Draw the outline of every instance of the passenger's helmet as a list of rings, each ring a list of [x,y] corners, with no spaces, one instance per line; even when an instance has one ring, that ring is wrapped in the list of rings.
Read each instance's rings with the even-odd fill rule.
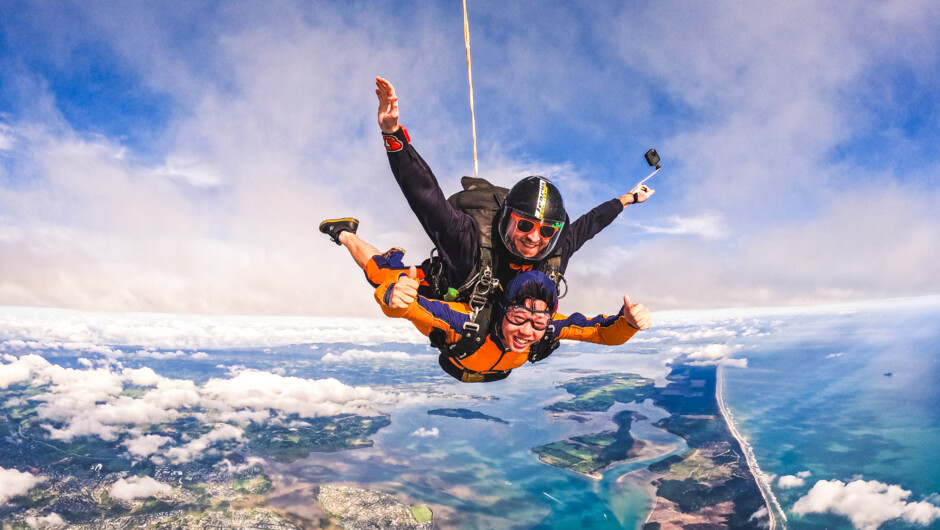
[[[561,237],[567,216],[561,195],[557,187],[542,176],[529,176],[516,183],[510,190],[504,201],[499,224],[499,234],[507,249],[517,257],[533,261],[541,261],[553,251]],[[520,218],[532,220],[538,225],[547,225],[555,228],[554,233],[548,238],[548,244],[535,256],[522,255],[509,236],[514,231],[510,228],[517,224]],[[535,229],[550,231],[537,226]]]
[[[504,308],[514,304],[523,305],[526,299],[540,300],[545,302],[548,310],[554,314],[558,306],[558,294],[556,285],[547,274],[540,271],[531,270],[520,273],[509,282],[504,291],[502,301],[500,305]]]

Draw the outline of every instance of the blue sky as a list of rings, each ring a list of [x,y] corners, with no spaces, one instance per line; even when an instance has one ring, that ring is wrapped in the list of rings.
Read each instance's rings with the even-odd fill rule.
[[[376,122],[375,75],[391,79],[401,96],[401,121],[449,194],[473,168],[461,2],[342,2],[4,2],[0,11],[0,304],[120,311],[378,316],[370,290],[350,258],[315,230],[322,218],[351,215],[361,219],[361,236],[381,248],[401,245],[417,263],[431,247],[404,201],[387,166]],[[573,258],[568,273],[571,291],[561,310],[614,311],[624,292],[655,310],[831,303],[940,293],[940,187],[937,176],[940,121],[940,7],[926,0],[858,3],[791,2],[773,4],[654,2],[511,3],[469,0],[480,174],[505,186],[528,174],[543,174],[558,183],[574,216],[626,191],[649,172],[641,155],[652,146],[663,156],[663,170],[650,182],[658,193],[646,204],[631,207]]]

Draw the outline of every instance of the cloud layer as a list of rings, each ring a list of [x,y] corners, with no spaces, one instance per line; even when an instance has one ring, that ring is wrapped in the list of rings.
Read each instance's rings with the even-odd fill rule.
[[[6,362],[0,362],[0,390],[26,381],[42,391],[29,399],[36,404],[40,424],[52,439],[67,441],[84,436],[94,436],[106,441],[115,441],[123,437],[122,445],[130,458],[137,460],[148,458],[185,462],[192,460],[222,441],[242,441],[243,426],[250,421],[260,423],[283,421],[287,416],[313,417],[346,414],[375,415],[381,407],[401,402],[409,396],[398,393],[393,394],[362,386],[350,386],[333,379],[309,379],[290,377],[254,370],[236,370],[231,378],[213,378],[200,385],[188,380],[172,379],[156,375],[149,369],[130,370],[110,367],[75,369],[55,365],[34,353],[17,358],[7,356]],[[213,428],[198,438],[178,443],[168,436],[141,434],[140,427],[173,421],[184,415],[193,415]],[[11,470],[4,472],[13,495],[22,488],[35,484],[38,478]],[[135,397],[124,394],[129,385],[135,385]]]
[[[219,5],[204,10],[163,4],[138,5],[116,14],[93,3],[23,8],[2,22],[7,44],[0,56],[6,79],[0,95],[0,305],[185,313],[380,316],[361,273],[347,255],[315,230],[320,220],[343,214],[361,219],[360,234],[381,249],[402,245],[416,264],[429,255],[430,245],[391,177],[375,124],[374,75],[392,78],[401,94],[402,119],[448,194],[457,190],[459,176],[472,172],[464,49],[458,13],[431,1],[375,16],[374,7],[357,1],[263,6]],[[622,291],[658,309],[819,303],[939,293],[940,246],[936,152],[939,40],[932,1],[885,2],[874,8],[800,1],[764,8],[666,2],[641,7],[609,2],[543,8],[480,4],[471,10],[482,175],[504,185],[533,172],[551,176],[562,188],[573,217],[625,191],[647,171],[639,156],[652,143],[663,155],[664,170],[651,182],[659,191],[649,203],[629,208],[611,227],[585,246],[570,264],[571,304],[581,310],[611,310]]]

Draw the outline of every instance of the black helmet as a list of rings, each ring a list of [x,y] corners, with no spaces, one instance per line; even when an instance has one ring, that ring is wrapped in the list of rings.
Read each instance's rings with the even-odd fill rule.
[[[539,262],[552,252],[560,239],[567,217],[561,194],[553,184],[542,176],[528,176],[513,186],[506,197],[500,217],[499,232],[503,242],[509,251],[521,258]],[[520,229],[527,234],[538,228],[542,243],[530,250],[517,248],[512,236],[517,235]]]

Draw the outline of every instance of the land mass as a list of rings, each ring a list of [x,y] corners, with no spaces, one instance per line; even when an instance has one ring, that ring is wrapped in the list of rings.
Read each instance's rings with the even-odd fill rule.
[[[443,408],[441,409],[428,410],[428,415],[434,415],[467,419],[478,419],[500,423],[509,424],[504,420],[497,417],[484,414],[479,412],[461,408]]]
[[[651,399],[671,415],[653,424],[685,439],[689,448],[688,452],[656,462],[640,472],[656,490],[656,498],[644,530],[684,528],[695,525],[718,525],[735,528],[765,528],[769,522],[765,503],[738,440],[733,436],[720,411],[716,393],[716,367],[673,364],[666,387],[655,387],[651,381],[634,374],[608,374],[576,378],[557,385],[574,394],[573,398],[550,405],[546,409],[554,411],[606,411],[616,402],[628,403]],[[597,478],[600,470],[634,457],[642,441],[634,439],[629,430],[632,412],[622,411],[613,416],[619,430],[572,438],[537,447],[533,449],[545,463]]]
[[[601,478],[600,471],[611,465],[635,456],[639,443],[631,436],[630,429],[635,413],[628,411],[620,411],[613,418],[619,430],[573,437],[533,448],[541,461],[554,466],[572,470],[598,479]]]
[[[388,416],[342,415],[309,419],[293,415],[274,422],[250,423],[243,428],[242,439],[215,441],[214,450],[201,452],[188,461],[165,458],[133,459],[126,450],[130,434],[121,431],[112,441],[95,436],[80,436],[69,440],[53,439],[30,398],[41,390],[37,385],[19,384],[0,390],[0,402],[7,403],[0,411],[0,468],[25,470],[41,480],[26,493],[8,499],[0,505],[2,529],[24,530],[36,527],[38,520],[80,529],[137,528],[252,528],[291,529],[334,525],[348,515],[329,516],[317,523],[269,506],[266,497],[273,485],[262,464],[268,459],[290,463],[313,452],[341,451],[372,446],[371,435],[391,423]],[[194,409],[170,422],[148,425],[139,434],[170,438],[178,444],[200,438],[219,425],[208,425],[196,419],[203,411]],[[146,476],[155,486],[154,492],[138,498],[124,498],[115,492],[115,485],[134,481]],[[399,528],[424,528],[431,515],[425,506],[409,507],[414,525]],[[368,499],[367,489],[347,495],[350,499]]]

